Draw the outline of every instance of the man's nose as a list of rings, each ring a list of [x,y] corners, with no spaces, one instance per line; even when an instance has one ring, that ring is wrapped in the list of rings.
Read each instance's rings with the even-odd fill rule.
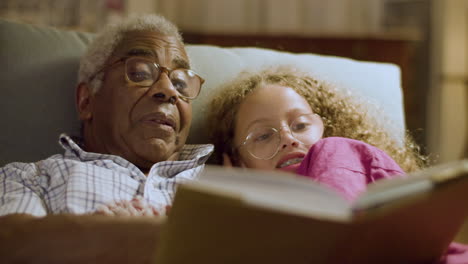
[[[161,73],[158,80],[151,86],[149,91],[150,95],[150,96],[159,101],[168,102],[172,104],[175,104],[178,100],[179,99],[177,90],[174,87],[169,77],[166,73]]]

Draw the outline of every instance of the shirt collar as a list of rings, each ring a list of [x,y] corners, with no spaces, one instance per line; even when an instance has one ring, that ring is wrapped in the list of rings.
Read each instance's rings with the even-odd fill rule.
[[[87,152],[82,149],[82,139],[74,137],[73,139],[66,134],[61,134],[59,138],[59,144],[64,148],[65,152],[64,156],[67,158],[76,159],[82,161],[90,161],[100,159],[111,159],[127,167],[130,162],[119,156],[107,154],[95,153],[91,152]],[[192,160],[199,164],[204,164],[214,150],[214,146],[211,144],[199,144],[195,145],[189,144],[185,144],[182,149],[179,157],[178,161]]]

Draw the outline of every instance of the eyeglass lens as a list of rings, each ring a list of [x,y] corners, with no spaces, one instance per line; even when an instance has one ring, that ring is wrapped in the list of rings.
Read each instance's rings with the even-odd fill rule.
[[[249,132],[245,142],[245,146],[250,154],[259,159],[269,159],[276,155],[281,143],[281,135],[280,130],[272,127],[264,126],[254,128]],[[312,145],[316,138],[317,125],[320,123],[320,117],[314,114],[309,114],[307,115],[302,115],[296,118],[289,126],[289,133],[297,140],[306,145]]]
[[[145,87],[153,85],[159,78],[162,70],[154,62],[139,58],[131,58],[126,61],[126,74],[129,81],[139,86],[145,86]],[[201,80],[193,71],[186,69],[176,69],[169,72],[169,77],[173,86],[183,97],[194,98],[198,95],[201,87]]]

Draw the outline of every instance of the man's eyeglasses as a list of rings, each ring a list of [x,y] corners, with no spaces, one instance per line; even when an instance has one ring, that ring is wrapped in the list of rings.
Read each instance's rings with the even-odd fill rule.
[[[265,126],[256,126],[249,131],[245,140],[238,148],[245,147],[249,154],[258,159],[268,160],[274,157],[278,152],[281,147],[281,134],[280,132],[284,127],[278,129],[273,127]],[[289,133],[296,139],[307,146],[311,146],[317,139],[317,135],[322,135],[316,132],[322,129],[322,122],[320,117],[316,114],[305,114],[297,117],[289,124]]]
[[[187,99],[195,99],[200,92],[202,84],[204,83],[204,79],[191,70],[183,68],[171,69],[161,66],[153,61],[142,57],[124,57],[103,68],[91,77],[90,80],[96,77],[97,74],[103,71],[107,68],[115,65],[121,62],[125,62],[125,76],[127,81],[132,85],[143,87],[149,87],[158,81],[163,72],[167,74],[173,86],[182,98]]]

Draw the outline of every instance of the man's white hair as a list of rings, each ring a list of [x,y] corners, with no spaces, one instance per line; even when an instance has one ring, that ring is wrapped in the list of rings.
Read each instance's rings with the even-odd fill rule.
[[[161,34],[175,37],[183,44],[182,38],[176,26],[162,16],[153,14],[149,15],[132,16],[119,23],[106,26],[96,37],[89,46],[86,52],[81,59],[80,63],[80,67],[78,75],[78,83],[89,82],[91,77],[104,67],[106,62],[123,39],[127,32],[138,31],[153,31]],[[89,84],[94,94],[101,88],[104,74],[99,72]]]

